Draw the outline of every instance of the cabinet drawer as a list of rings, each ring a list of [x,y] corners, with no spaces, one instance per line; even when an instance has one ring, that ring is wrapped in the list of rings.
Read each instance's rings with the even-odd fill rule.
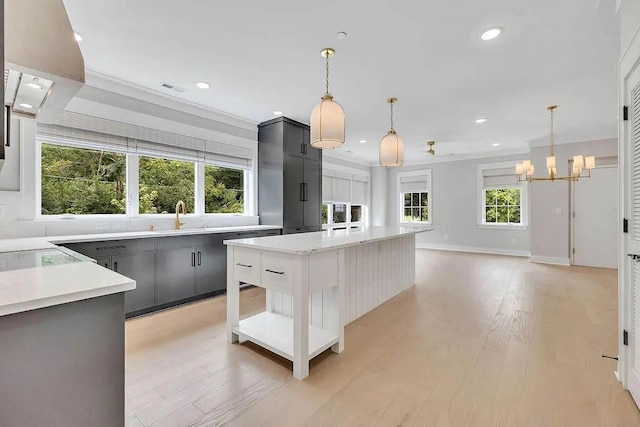
[[[265,287],[282,291],[289,294],[293,294],[293,272],[294,268],[293,255],[276,253],[271,253],[265,252],[262,256],[262,286]]]
[[[233,268],[234,274],[234,279],[242,282],[256,285],[260,285],[261,257],[261,252],[258,250],[239,247],[234,247],[234,264]]]
[[[145,238],[143,239],[119,240],[80,243],[64,244],[65,247],[80,253],[94,259],[107,256],[138,252],[155,251],[156,247],[156,242],[155,238]]]

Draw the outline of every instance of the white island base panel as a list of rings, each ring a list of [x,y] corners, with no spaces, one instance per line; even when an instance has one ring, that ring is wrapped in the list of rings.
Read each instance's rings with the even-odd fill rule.
[[[239,321],[239,326],[232,330],[239,335],[240,341],[248,340],[278,355],[291,361],[294,361],[294,345],[293,341],[294,331],[293,319],[278,314],[266,312],[261,313]],[[313,358],[331,347],[338,342],[338,336],[333,334],[326,330],[311,326],[309,328],[309,344],[308,348],[309,354],[309,359]]]
[[[393,239],[373,242],[345,248],[344,255],[346,279],[342,296],[343,312],[342,310],[343,327],[415,284],[415,235],[409,235]],[[333,287],[311,294],[309,309],[310,325],[327,329],[327,320],[333,318],[328,310],[333,306],[336,296]],[[293,296],[273,289],[266,289],[267,310],[288,317],[293,317]]]

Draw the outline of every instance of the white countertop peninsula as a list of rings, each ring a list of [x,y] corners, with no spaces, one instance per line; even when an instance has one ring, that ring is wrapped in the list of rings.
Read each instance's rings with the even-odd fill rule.
[[[344,350],[344,326],[413,285],[415,281],[415,235],[430,230],[422,227],[370,227],[365,229],[328,231],[225,241],[227,248],[227,338],[229,342],[249,340],[293,362],[293,376],[304,380],[309,374],[309,360],[329,348],[338,353]],[[266,288],[266,309],[262,313],[240,320],[239,315],[239,287],[242,282]]]
[[[136,287],[135,281],[92,262],[78,262],[70,264],[31,268],[3,272],[0,264],[0,316],[8,315],[41,308],[132,290]],[[31,251],[58,248],[57,244],[70,243],[135,239],[160,237],[226,233],[278,229],[282,227],[253,225],[255,226],[246,226],[185,229],[74,235],[35,237],[0,240],[0,253]],[[77,254],[79,258],[86,258]]]

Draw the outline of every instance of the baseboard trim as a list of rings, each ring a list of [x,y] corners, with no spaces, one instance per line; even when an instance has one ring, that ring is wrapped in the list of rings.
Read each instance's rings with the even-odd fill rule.
[[[537,256],[531,255],[529,258],[529,262],[545,264],[565,266],[570,266],[570,258],[549,257],[541,256]]]
[[[523,257],[529,257],[530,253],[527,251],[485,247],[477,247],[454,245],[447,245],[423,243],[416,243],[416,249],[426,249],[461,252],[477,253],[499,255]]]

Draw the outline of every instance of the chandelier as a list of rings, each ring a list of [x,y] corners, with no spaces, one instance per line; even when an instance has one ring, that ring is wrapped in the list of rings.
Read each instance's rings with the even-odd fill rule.
[[[556,159],[554,152],[554,111],[558,105],[552,105],[546,108],[550,111],[550,154],[546,159],[546,164],[549,177],[535,177],[535,167],[530,160],[525,160],[521,163],[517,163],[515,167],[519,182],[545,181],[566,180],[577,181],[582,178],[591,178],[591,170],[595,168],[595,157],[591,156],[585,157],[582,155],[573,156],[572,172],[570,175],[562,176],[557,176]]]

